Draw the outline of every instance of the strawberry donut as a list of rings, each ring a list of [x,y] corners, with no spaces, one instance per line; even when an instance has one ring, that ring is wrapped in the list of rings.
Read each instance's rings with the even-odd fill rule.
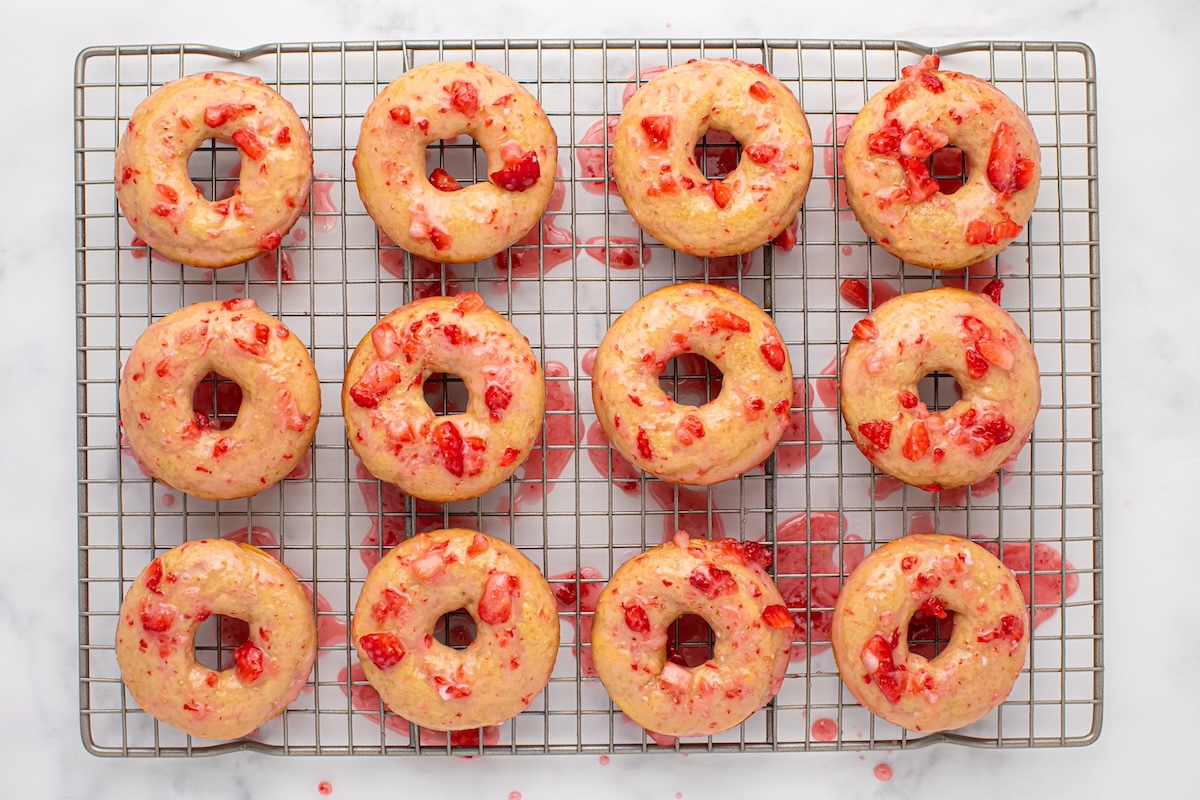
[[[542,428],[545,403],[545,385],[542,369],[524,336],[504,318],[486,305],[478,294],[469,291],[452,298],[439,296],[417,300],[386,315],[359,343],[347,367],[341,396],[348,440],[365,467],[378,479],[395,485],[415,498],[444,503],[482,496],[512,475],[528,456]],[[424,398],[422,384],[433,372],[447,372],[461,377],[469,394],[466,413],[437,417]]]
[[[665,481],[693,485],[709,485],[738,477],[769,457],[789,425],[793,388],[791,365],[782,337],[767,313],[741,294],[721,287],[693,283],[666,287],[647,295],[622,314],[605,335],[597,351],[593,371],[592,394],[597,417],[609,441],[635,466]],[[658,380],[670,360],[686,352],[694,352],[714,363],[724,375],[719,396],[700,407],[681,405],[663,392]]]
[[[181,491],[202,499],[223,500],[253,496],[278,482],[295,468],[311,443],[317,427],[321,403],[319,384],[308,350],[281,322],[260,309],[252,299],[200,302],[170,314],[149,326],[137,339],[123,369],[119,387],[120,420],[132,450],[144,470],[154,478]],[[236,422],[226,430],[213,429],[207,417],[194,411],[193,396],[198,383],[211,371],[238,383],[243,395]]]
[[[772,241],[793,221],[805,197],[812,172],[812,140],[806,117],[793,93],[761,65],[726,59],[699,59],[665,70],[639,89],[624,108],[613,136],[613,170],[618,190],[630,214],[647,233],[675,250],[701,257],[716,257],[745,253]],[[736,168],[721,179],[708,180],[695,161],[695,146],[708,130],[726,131],[742,143],[742,157]]]
[[[120,609],[115,648],[122,679],[135,700],[148,714],[190,735],[205,739],[235,739],[246,735],[277,715],[299,695],[311,672],[317,651],[317,635],[312,603],[292,573],[278,561],[251,545],[215,539],[187,542],[154,559],[128,589]],[[198,626],[213,613],[248,622],[249,638],[233,652],[235,667],[217,672],[197,662],[194,641]]]
[[[116,150],[115,176],[119,205],[138,236],[157,252],[191,266],[217,269],[241,263],[276,248],[306,208],[313,177],[313,155],[308,133],[291,104],[257,78],[222,72],[210,72],[186,77],[165,84],[136,107]],[[240,179],[232,197],[215,202],[204,199],[188,174],[188,158],[206,139],[231,140],[241,155]]]
[[[1010,98],[989,83],[962,73],[938,71],[939,55],[927,55],[919,65],[903,68],[903,78],[875,94],[858,114],[843,149],[848,202],[865,232],[888,252],[910,264],[931,269],[956,270],[994,257],[1014,239],[1030,218],[1037,197],[1040,178],[1040,150],[1028,118]],[[969,178],[953,195],[942,194],[927,165],[932,153],[949,145],[963,150]]]
[[[512,78],[482,63],[435,62],[408,70],[384,89],[370,105],[363,120],[353,163],[359,192],[369,214],[388,237],[404,249],[435,262],[466,263],[489,258],[524,237],[539,221],[551,197],[557,166],[557,135],[537,100]],[[426,175],[425,150],[429,143],[466,134],[477,141],[487,158],[488,179],[462,189],[454,180],[439,180],[435,186]]]
[[[874,714],[908,730],[925,733],[964,727],[984,716],[1008,696],[1022,668],[1028,647],[1029,615],[1014,573],[987,550],[963,538],[923,533],[897,539],[875,550],[852,571],[838,595],[832,621],[832,646],[840,676],[860,704]],[[931,660],[910,651],[907,642],[908,625],[916,612],[943,619],[953,612],[953,632],[944,650]]]
[[[366,677],[390,709],[409,721],[433,730],[450,731],[497,725],[523,711],[546,686],[555,662],[559,640],[559,624],[554,595],[536,566],[510,544],[475,531],[454,529],[417,534],[391,550],[368,574],[355,608],[351,635]],[[476,639],[463,651],[453,649],[433,640],[434,625],[442,615],[462,609],[471,615],[476,625]]]
[[[843,364],[840,383],[841,412],[853,442],[878,469],[906,483],[931,491],[969,485],[992,475],[1022,447],[1031,434],[1040,403],[1040,375],[1033,347],[1017,323],[987,296],[949,287],[904,294],[889,300],[855,325]],[[961,399],[944,411],[931,412],[917,395],[917,381],[934,371],[952,374],[961,389]]]
[[[786,673],[795,625],[779,591],[765,570],[773,562],[770,550],[758,543],[723,540],[689,539],[687,532],[679,531],[671,541],[633,557],[616,571],[598,598],[591,634],[591,650],[598,675],[614,703],[636,723],[656,734],[680,737],[714,735],[738,725],[763,706],[779,691]],[[691,669],[668,660],[666,649],[670,624],[687,612],[701,616],[714,632],[712,659]]]

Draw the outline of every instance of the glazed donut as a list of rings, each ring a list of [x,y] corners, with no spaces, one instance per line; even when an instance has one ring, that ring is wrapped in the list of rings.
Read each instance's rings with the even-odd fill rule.
[[[1015,575],[987,550],[967,540],[948,535],[920,534],[897,539],[876,549],[850,573],[835,603],[832,627],[832,646],[840,676],[857,700],[872,713],[910,731],[926,733],[963,727],[983,717],[1008,696],[1023,666],[1029,642],[1029,616]],[[917,610],[941,619],[954,612],[953,630],[948,645],[932,661],[909,651],[906,635],[910,621]]]
[[[765,570],[772,560],[771,551],[760,544],[729,539],[691,539],[681,530],[671,541],[642,553],[620,566],[598,597],[591,633],[591,650],[597,673],[614,703],[635,722],[653,733],[669,736],[713,735],[736,726],[766,704],[782,686],[792,644],[794,623],[778,590]],[[685,613],[698,614],[715,632],[712,659],[691,669],[667,660],[668,626]]]
[[[260,309],[251,298],[196,303],[170,314],[149,326],[137,339],[124,366],[119,387],[120,420],[134,455],[152,477],[180,491],[203,499],[222,500],[253,496],[278,482],[295,468],[313,440],[320,412],[320,387],[308,350],[281,322]],[[238,383],[243,393],[236,421],[228,430],[214,429],[206,416],[194,412],[192,398],[197,385],[211,371]]]
[[[948,287],[903,294],[881,304],[874,312],[855,324],[843,363],[840,382],[841,413],[853,442],[878,469],[909,484],[931,491],[969,485],[994,474],[1029,439],[1040,404],[1040,375],[1033,346],[1013,318],[986,296]],[[935,370],[953,375],[961,389],[961,398],[945,411],[930,412],[917,395],[917,381]]]
[[[633,465],[665,481],[694,485],[709,485],[738,477],[768,458],[789,425],[793,388],[790,360],[780,333],[764,311],[739,293],[720,287],[693,283],[666,287],[647,295],[623,313],[606,333],[596,353],[592,385],[593,407],[608,439]],[[681,405],[665,394],[657,381],[670,360],[686,352],[695,352],[719,367],[724,376],[719,396],[700,407]]]
[[[1019,234],[1033,212],[1040,180],[1040,152],[1031,123],[1021,109],[1001,91],[981,79],[955,72],[938,72],[939,56],[927,55],[919,65],[903,68],[903,78],[875,94],[856,117],[843,149],[848,203],[867,234],[891,254],[914,266],[946,270],[960,269],[995,256]],[[926,163],[932,153],[949,145],[963,151],[970,177],[953,195],[942,194]]]
[[[154,559],[131,585],[120,608],[115,651],[123,681],[137,703],[150,715],[192,736],[207,739],[234,739],[247,735],[278,714],[299,695],[311,672],[317,650],[317,633],[312,604],[299,582],[285,566],[254,546],[221,539],[187,542]],[[235,667],[217,673],[196,661],[194,639],[198,626],[213,613],[248,622],[249,639],[234,651]]]
[[[433,730],[450,731],[497,725],[523,711],[546,686],[557,655],[559,624],[554,595],[535,565],[510,544],[475,531],[454,529],[418,534],[396,546],[369,572],[354,610],[351,635],[366,677],[390,709],[409,721]],[[476,623],[476,638],[464,651],[456,651],[432,639],[435,623],[443,614],[465,609]]]
[[[503,317],[485,305],[477,293],[467,292],[452,298],[439,296],[416,300],[388,314],[360,341],[347,367],[342,392],[342,404],[349,444],[371,474],[416,498],[443,503],[479,497],[511,476],[528,456],[542,428],[545,403],[544,374],[526,339]],[[447,372],[461,377],[470,396],[464,414],[436,417],[423,396],[422,384],[433,372]]]
[[[512,78],[482,63],[435,62],[408,70],[384,89],[370,105],[363,120],[353,164],[359,193],[370,216],[389,238],[404,249],[437,263],[467,263],[489,258],[525,236],[540,220],[553,190],[557,164],[557,135],[537,100]],[[429,143],[466,133],[478,142],[488,160],[488,179],[458,191],[456,181],[434,186],[425,174],[425,149]]]
[[[729,59],[700,59],[666,70],[640,88],[624,108],[613,136],[613,170],[618,190],[630,214],[647,233],[675,250],[702,257],[743,254],[770,242],[793,221],[804,199],[812,173],[812,140],[806,117],[793,93],[762,66]],[[708,180],[695,162],[695,146],[708,130],[727,131],[743,145],[742,157],[736,168],[721,179]]]
[[[313,177],[313,158],[309,135],[290,102],[255,78],[221,71],[188,76],[165,84],[137,106],[117,147],[115,165],[117,195],[122,211],[138,236],[157,252],[190,266],[220,268],[242,263],[276,248],[306,208]],[[215,138],[231,140],[241,153],[240,183],[231,197],[215,202],[204,199],[188,174],[188,158],[204,141]]]

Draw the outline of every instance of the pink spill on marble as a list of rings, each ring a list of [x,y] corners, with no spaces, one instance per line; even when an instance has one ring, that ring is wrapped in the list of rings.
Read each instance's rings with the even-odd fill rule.
[[[893,772],[890,766],[885,763],[881,763],[876,765],[873,771],[875,776],[878,780],[883,782],[890,781],[893,776]]]

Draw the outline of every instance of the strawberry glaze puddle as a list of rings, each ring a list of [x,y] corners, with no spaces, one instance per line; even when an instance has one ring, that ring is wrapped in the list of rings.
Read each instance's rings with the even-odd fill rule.
[[[543,430],[526,460],[516,473],[519,482],[512,498],[513,512],[520,512],[524,506],[536,502],[555,488],[554,481],[561,476],[573,456],[578,439],[584,435],[583,424],[575,412],[576,400],[569,380],[558,380],[570,377],[569,368],[561,362],[547,361],[544,366],[546,382],[545,420]],[[504,499],[498,509],[500,513],[508,512],[508,500]]]
[[[551,195],[539,224],[509,248],[498,253],[492,259],[496,273],[501,278],[532,278],[547,274],[557,266],[571,260],[576,239],[571,231],[558,227],[555,223],[565,202],[566,184],[562,180],[562,164],[557,167],[557,178]],[[492,282],[493,291],[501,292],[506,290],[502,282]]]
[[[572,571],[550,576],[548,580],[552,587],[557,608],[562,620],[573,628],[578,624],[572,651],[579,661],[581,677],[597,677],[590,648],[578,648],[579,642],[589,642],[591,638],[592,616],[595,611],[598,598],[603,588],[603,576],[598,570],[591,567],[582,567],[578,572]],[[578,578],[579,586],[574,585]]]
[[[850,215],[844,179],[845,171],[843,149],[856,115],[836,115],[836,145],[823,148],[825,173],[832,180],[836,180],[836,189],[832,182],[830,188],[830,204],[835,203],[840,212]],[[827,128],[824,141],[828,145],[834,145],[834,125],[832,121]],[[836,155],[836,173],[835,170],[835,153]]]
[[[644,268],[651,261],[651,248],[647,246],[641,248],[639,256],[638,238],[625,236],[612,236],[607,239],[603,236],[596,236],[584,241],[584,252],[590,257],[612,269],[627,270]]]
[[[833,611],[843,578],[866,557],[867,545],[855,534],[845,534],[846,519],[835,512],[814,512],[810,517],[799,513],[777,526],[776,537],[778,552],[776,564],[777,583],[796,625],[795,638],[791,654],[791,661],[800,661],[830,648]]]
[[[310,193],[309,211],[312,216],[312,224],[315,232],[328,233],[336,227],[338,220],[338,209],[332,200],[331,193],[336,183],[328,180],[332,177],[330,173],[322,172],[315,174]]]
[[[420,256],[412,255],[413,284],[414,298],[418,299],[436,296],[454,296],[462,291],[461,283],[455,279],[451,265],[435,262]],[[380,267],[389,274],[401,280],[405,279],[404,254],[382,231],[378,231],[378,239],[380,247]]]
[[[813,721],[811,728],[811,737],[813,741],[822,742],[831,742],[836,740],[839,734],[838,726],[835,720],[827,718],[820,718]]]
[[[893,776],[893,772],[890,766],[885,763],[880,763],[874,767],[873,774],[879,781],[884,782],[890,781]]]

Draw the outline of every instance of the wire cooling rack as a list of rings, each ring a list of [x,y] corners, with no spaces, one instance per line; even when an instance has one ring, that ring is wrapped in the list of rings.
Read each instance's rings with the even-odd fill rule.
[[[984,748],[1084,745],[1099,735],[1102,693],[1100,348],[1095,70],[1091,50],[1076,43],[973,42],[937,49],[945,66],[993,81],[1028,112],[1042,147],[1043,181],[1033,220],[1004,254],[964,275],[907,268],[869,242],[846,207],[836,144],[866,99],[930,49],[907,42],[756,40],[318,42],[270,45],[239,52],[194,45],[94,47],[80,53],[75,79],[80,693],[81,727],[87,749],[102,756],[195,755],[245,749],[296,755],[361,754],[811,750],[907,748],[945,740]],[[452,525],[476,527],[511,540],[548,575],[562,608],[563,643],[550,685],[528,710],[498,728],[444,736],[421,730],[386,712],[358,671],[344,632],[369,563],[408,531]],[[363,473],[345,442],[338,402],[342,372],[354,345],[379,317],[417,295],[475,290],[524,332],[549,370],[546,440],[515,479],[477,501],[446,507],[415,504]],[[966,283],[973,288],[999,277],[1005,306],[1031,336],[1042,368],[1043,405],[1032,440],[998,478],[963,491],[929,495],[878,476],[845,436],[836,411],[837,357],[864,305],[896,292]],[[678,528],[766,541],[777,554],[776,575],[801,630],[786,681],[775,701],[736,729],[708,739],[659,742],[616,712],[591,670],[586,635],[595,596],[616,565]],[[731,284],[771,311],[789,346],[799,386],[788,439],[762,469],[708,490],[672,487],[623,468],[595,433],[586,358],[619,313],[652,289],[690,278]],[[491,262],[444,269],[404,254],[378,235],[355,190],[351,160],[362,115],[375,94],[404,70],[428,61],[469,59],[491,64],[516,78],[540,100],[559,135],[560,191],[539,230]],[[644,238],[605,179],[605,147],[624,97],[659,68],[703,55],[763,63],[801,98],[816,140],[815,171],[793,247],[785,240],[739,259],[696,260]],[[148,323],[190,302],[251,296],[311,346],[325,402],[309,465],[254,499],[211,503],[182,495],[143,476],[121,440],[117,409],[119,368]],[[154,556],[187,539],[240,535],[276,552],[314,592],[322,645],[308,688],[286,712],[241,742],[196,741],[142,713],[121,684],[113,650],[117,611],[128,585]],[[1033,588],[1034,630],[1027,666],[1006,702],[982,720],[954,733],[914,736],[866,713],[840,683],[827,643],[829,612],[840,580],[869,548],[903,534],[933,529],[970,536],[994,547]],[[312,207],[277,252],[244,267],[208,272],[161,260],[138,241],[117,209],[112,182],[114,150],[134,106],[167,80],[214,68],[258,75],[291,101],[312,132],[317,176]],[[209,198],[231,191],[238,161],[231,146],[213,141],[190,158],[192,177]],[[443,166],[464,183],[486,178],[477,150],[466,137],[429,148],[430,166]],[[209,621],[197,636],[198,659],[213,667],[226,665],[239,638],[237,621]],[[706,366],[677,359],[664,384],[694,403],[716,388]],[[218,423],[236,413],[237,389],[214,378],[195,397]],[[704,659],[710,631],[685,616],[672,645],[679,659]],[[710,132],[699,158],[711,176],[736,163],[737,143]],[[922,399],[937,409],[954,401],[953,380],[933,374],[921,382]],[[452,377],[428,386],[435,407],[462,403],[462,385]],[[462,615],[448,615],[437,635],[455,647],[471,639]],[[963,168],[948,150],[932,162],[947,192]],[[912,646],[936,648],[947,627],[913,624]]]

